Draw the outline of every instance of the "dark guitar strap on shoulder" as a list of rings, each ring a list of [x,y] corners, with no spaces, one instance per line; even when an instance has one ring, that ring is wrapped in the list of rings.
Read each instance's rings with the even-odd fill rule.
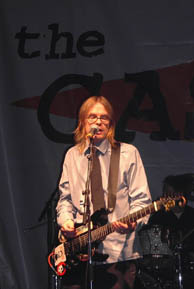
[[[109,212],[112,212],[114,210],[116,201],[116,197],[118,182],[119,163],[120,157],[120,144],[118,141],[115,148],[112,147],[111,155],[109,172],[108,189],[108,208]]]

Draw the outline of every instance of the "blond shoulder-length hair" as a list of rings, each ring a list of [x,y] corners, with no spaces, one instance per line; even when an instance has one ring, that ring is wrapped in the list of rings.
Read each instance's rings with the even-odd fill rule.
[[[108,132],[107,137],[112,147],[115,147],[116,142],[114,138],[115,132],[115,125],[114,114],[113,109],[109,101],[103,96],[92,96],[85,100],[84,102],[81,106],[79,111],[78,120],[78,125],[74,132],[74,136],[75,142],[78,146],[81,153],[84,149],[86,145],[86,138],[85,121],[88,115],[89,110],[97,103],[101,103],[103,105],[107,112],[109,116],[110,120],[110,124]]]

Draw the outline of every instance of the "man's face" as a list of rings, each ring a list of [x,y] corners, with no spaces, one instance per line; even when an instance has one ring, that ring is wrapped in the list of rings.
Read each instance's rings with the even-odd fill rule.
[[[101,141],[107,137],[107,134],[109,130],[110,125],[110,121],[108,113],[104,107],[101,103],[96,103],[88,112],[87,117],[86,115],[85,123],[86,135],[90,132],[91,126],[96,126],[100,129],[99,130],[95,135],[94,138],[94,142],[96,143]]]

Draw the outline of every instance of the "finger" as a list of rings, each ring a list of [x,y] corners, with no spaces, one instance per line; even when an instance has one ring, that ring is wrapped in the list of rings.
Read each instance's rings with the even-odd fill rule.
[[[122,229],[128,229],[129,228],[129,224],[127,224],[120,222],[116,221],[118,222],[115,222],[115,227]]]
[[[74,222],[72,220],[68,220],[63,224],[62,229],[64,231],[71,231],[71,232],[75,230],[74,226]]]
[[[130,228],[131,230],[135,230],[137,225],[137,222],[132,222],[134,223],[130,223]]]

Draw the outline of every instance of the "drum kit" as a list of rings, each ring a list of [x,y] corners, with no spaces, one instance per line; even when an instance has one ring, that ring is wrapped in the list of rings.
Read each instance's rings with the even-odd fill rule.
[[[142,249],[143,257],[139,263],[139,267],[138,276],[145,289],[180,289],[191,288],[189,283],[189,288],[187,283],[194,282],[194,253],[190,252],[185,252],[182,245],[184,240],[179,241],[174,237],[168,228],[165,228],[159,225],[145,225],[139,232],[139,237]],[[186,237],[190,235],[188,233]]]

